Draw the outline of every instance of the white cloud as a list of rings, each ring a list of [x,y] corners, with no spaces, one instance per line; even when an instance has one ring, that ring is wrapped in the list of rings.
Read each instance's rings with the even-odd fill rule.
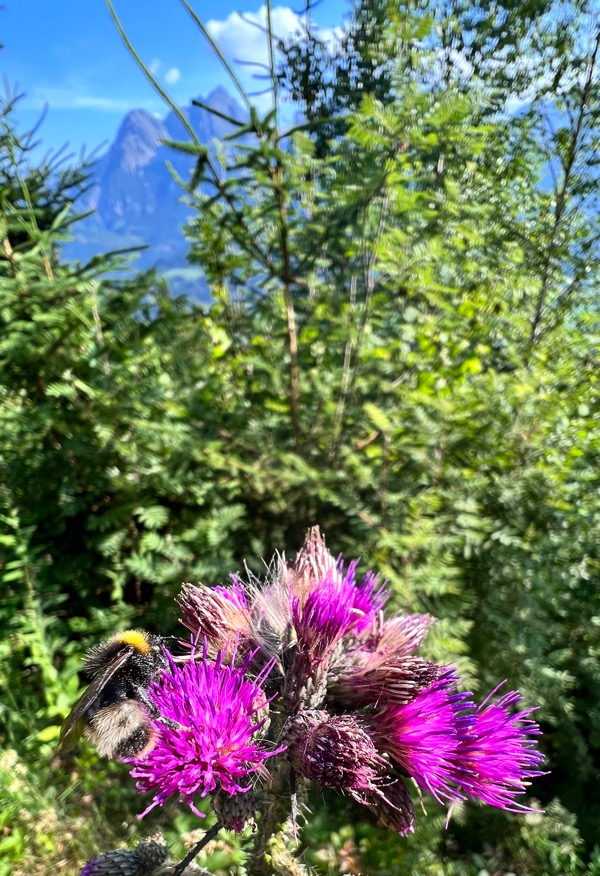
[[[151,73],[155,76],[157,75],[163,63],[158,58],[154,58],[148,66]]]
[[[107,97],[81,92],[66,88],[54,87],[37,87],[23,99],[23,105],[30,109],[42,109],[47,105],[52,109],[65,109],[69,110],[88,109],[105,112],[122,114],[136,108],[142,108],[151,111],[157,110],[160,105],[159,100],[121,97]]]
[[[167,71],[164,78],[167,84],[172,85],[178,82],[181,77],[181,73],[179,69],[174,67]]]
[[[224,20],[211,19],[207,23],[207,29],[224,53],[231,59],[268,64],[268,47],[266,31],[267,21],[266,5],[262,5],[256,13],[248,12],[241,15],[236,12],[232,13]],[[271,22],[274,35],[279,38],[286,39],[303,32],[304,16],[300,16],[289,7],[278,6],[271,9]],[[319,38],[329,44],[341,30],[318,29]]]
[[[224,20],[211,19],[205,24],[208,31],[228,60],[247,62],[237,67],[236,73],[259,110],[267,111],[272,106],[272,97],[267,79],[267,71],[263,68],[268,65],[269,59],[267,29],[267,10],[264,4],[256,12],[232,13]],[[271,8],[271,23],[274,36],[280,39],[287,40],[304,33],[305,15],[298,15],[291,7],[278,6]],[[315,27],[313,21],[314,33],[325,43],[330,45],[343,33],[341,28],[328,29]],[[253,67],[252,63],[263,66]]]

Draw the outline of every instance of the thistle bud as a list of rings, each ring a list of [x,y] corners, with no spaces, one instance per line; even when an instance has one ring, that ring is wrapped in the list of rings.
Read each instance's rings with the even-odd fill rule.
[[[366,794],[379,792],[381,777],[389,766],[378,753],[369,735],[358,718],[350,715],[331,716],[327,711],[304,711],[289,723],[286,735],[288,749],[287,756],[293,768],[307,779],[316,781],[323,787],[336,788],[364,803]]]
[[[211,804],[214,811],[224,828],[240,833],[248,826],[252,826],[253,831],[256,827],[254,819],[257,808],[257,802],[255,793],[251,790],[246,793],[241,793],[230,795],[222,792],[218,792],[212,795]]]
[[[360,708],[374,703],[383,704],[387,703],[402,704],[411,702],[419,692],[434,683],[444,672],[443,667],[418,657],[399,657],[393,655],[385,661],[365,658],[364,662],[346,674],[330,674],[327,691],[328,699],[333,700],[344,708]]]
[[[81,876],[151,876],[167,858],[167,847],[163,838],[160,834],[155,834],[141,841],[134,850],[120,849],[109,851],[87,862],[81,870]]]
[[[415,813],[413,803],[409,791],[400,777],[383,788],[383,792],[367,795],[366,804],[375,814],[378,822],[381,826],[394,831],[403,836],[414,832]]]
[[[299,605],[303,606],[306,598],[319,582],[330,576],[340,576],[338,569],[338,564],[326,546],[325,541],[320,532],[319,527],[315,526],[309,529],[303,545],[285,571],[284,577],[291,593],[298,601]]]

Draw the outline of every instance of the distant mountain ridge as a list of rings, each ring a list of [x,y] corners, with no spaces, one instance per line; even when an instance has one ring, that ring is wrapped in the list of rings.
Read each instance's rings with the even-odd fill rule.
[[[84,261],[104,251],[145,244],[150,245],[135,263],[140,268],[155,266],[176,283],[192,269],[186,268],[187,245],[181,231],[191,215],[190,208],[181,202],[182,192],[166,165],[167,160],[184,180],[188,178],[195,164],[194,157],[163,145],[162,140],[189,141],[190,136],[173,110],[160,120],[143,109],[134,109],[125,116],[112,143],[105,154],[96,161],[91,177],[91,187],[77,203],[77,211],[95,210],[94,214],[73,226],[74,240],[63,247],[66,258]],[[191,104],[181,109],[200,141],[207,144],[230,133],[233,126],[223,119]],[[244,111],[223,87],[219,85],[202,102],[226,115],[241,120],[245,118]]]

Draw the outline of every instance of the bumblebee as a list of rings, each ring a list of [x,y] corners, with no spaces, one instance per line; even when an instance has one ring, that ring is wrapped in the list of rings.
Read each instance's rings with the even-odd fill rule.
[[[143,756],[155,746],[156,734],[151,718],[158,714],[148,692],[148,687],[167,666],[162,638],[144,631],[126,630],[91,648],[85,657],[84,672],[91,682],[66,719],[60,732],[59,749],[66,750],[71,749],[82,734],[95,746],[101,756],[112,758],[125,758]]]

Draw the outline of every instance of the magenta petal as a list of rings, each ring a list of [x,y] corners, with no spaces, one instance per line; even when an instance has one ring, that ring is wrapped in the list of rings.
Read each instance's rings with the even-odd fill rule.
[[[419,692],[411,702],[404,704],[390,704],[373,717],[373,728],[379,748],[387,753],[424,789],[429,791],[441,803],[443,799],[454,800],[458,797],[454,784],[461,767],[458,757],[458,751],[461,740],[468,736],[473,720],[469,713],[473,706],[469,698],[470,694],[457,692],[455,688],[458,676],[450,669],[429,687]]]
[[[481,800],[487,804],[515,812],[539,811],[515,801],[515,797],[524,793],[529,784],[528,779],[545,774],[539,768],[543,761],[543,754],[535,748],[536,739],[541,733],[539,727],[529,716],[534,709],[528,709],[513,713],[510,709],[524,698],[516,691],[509,692],[494,700],[495,689],[476,710],[470,736],[461,741],[458,753],[461,768],[460,779],[460,788],[469,797]]]

